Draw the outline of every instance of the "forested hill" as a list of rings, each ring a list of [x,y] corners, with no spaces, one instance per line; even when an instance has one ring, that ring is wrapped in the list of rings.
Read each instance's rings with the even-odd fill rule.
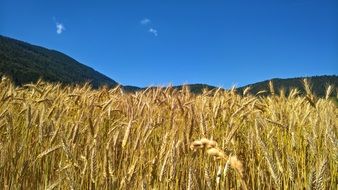
[[[265,90],[267,95],[270,92],[269,87],[269,81],[272,81],[275,90],[277,94],[278,94],[281,89],[284,89],[287,95],[290,90],[291,89],[296,88],[302,93],[304,93],[304,89],[303,78],[307,78],[309,82],[312,87],[312,92],[316,95],[321,97],[325,96],[327,86],[329,85],[333,85],[335,87],[331,95],[332,96],[336,96],[337,92],[338,82],[338,76],[334,75],[325,75],[321,76],[304,77],[294,78],[282,79],[276,78],[244,86],[237,89],[238,93],[242,93],[245,88],[250,87],[250,93],[252,94],[256,94],[260,91],[261,91]]]
[[[17,85],[23,84],[36,81],[40,78],[50,82],[60,82],[64,84],[77,84],[86,82],[90,82],[94,88],[103,85],[112,86],[116,86],[117,82],[87,66],[82,64],[70,57],[60,52],[33,45],[28,43],[3,36],[0,35],[0,75],[9,75]]]

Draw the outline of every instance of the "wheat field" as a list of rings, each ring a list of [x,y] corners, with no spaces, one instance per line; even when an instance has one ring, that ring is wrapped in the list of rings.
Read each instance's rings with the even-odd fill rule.
[[[338,177],[338,154],[337,105],[329,99],[330,92],[337,89],[331,86],[327,90],[327,98],[318,98],[311,94],[310,85],[305,81],[306,95],[300,95],[296,89],[288,95],[274,95],[275,90],[270,82],[271,95],[267,97],[251,96],[248,89],[239,95],[233,90],[220,90],[206,91],[199,95],[191,94],[187,87],[177,90],[170,88],[155,88],[133,93],[125,93],[118,87],[113,89],[103,88],[96,90],[87,85],[67,86],[46,83],[42,81],[20,87],[14,86],[9,79],[3,77],[0,83],[0,189],[186,189],[190,190],[197,189],[337,189]]]

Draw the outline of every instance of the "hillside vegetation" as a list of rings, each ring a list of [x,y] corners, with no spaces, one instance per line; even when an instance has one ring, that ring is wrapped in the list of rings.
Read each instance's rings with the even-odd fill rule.
[[[272,81],[276,89],[280,89],[275,93],[279,94],[281,89],[282,90],[286,93],[284,94],[289,94],[292,90],[293,89],[298,89],[301,94],[306,94],[306,91],[304,90],[303,81],[305,79],[309,80],[311,84],[312,92],[314,94],[317,96],[321,97],[325,97],[327,87],[330,85],[337,87],[338,85],[338,76],[334,75],[325,75],[321,76],[303,77],[294,78],[290,78],[284,79],[276,78],[244,86],[237,89],[239,93],[242,93],[246,88],[250,88],[250,93],[254,94],[260,93],[263,95],[269,95],[270,93],[269,86],[269,82]],[[338,91],[334,90],[331,95],[331,96],[335,97]],[[266,91],[263,93],[261,92]]]
[[[91,85],[96,88],[103,85],[112,86],[118,85],[115,81],[89,67],[78,62],[72,58],[60,52],[33,45],[17,40],[6,37],[0,35],[0,75],[6,75],[12,77],[14,84],[20,85],[35,82],[40,78],[50,82],[59,82],[63,84],[83,84],[86,82],[91,82]]]
[[[232,91],[206,91],[199,95],[192,94],[187,88],[176,90],[171,88],[159,89],[149,89],[131,94],[125,94],[120,88],[92,90],[89,85],[70,87],[63,87],[39,81],[35,84],[30,84],[19,87],[14,86],[9,79],[3,78],[0,85],[0,189],[189,189],[333,189],[337,187],[338,171],[337,106],[331,101],[327,99],[333,88],[329,87],[325,98],[318,98],[312,95],[310,87],[305,80],[306,95],[300,97],[295,89],[287,96],[282,94],[259,98],[249,95],[247,90],[241,96]],[[278,91],[270,84],[271,89]]]

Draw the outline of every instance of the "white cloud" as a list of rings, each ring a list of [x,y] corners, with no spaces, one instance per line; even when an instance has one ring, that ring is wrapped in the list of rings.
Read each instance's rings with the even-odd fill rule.
[[[60,34],[66,30],[66,29],[62,23],[56,23],[56,33],[59,34]]]
[[[147,28],[149,28],[148,32],[153,34],[154,36],[158,36],[158,31],[154,28],[153,27],[152,21],[148,18],[145,18],[141,20],[140,23],[141,24]]]
[[[158,36],[158,31],[156,29],[152,28],[151,27],[148,31],[153,34],[155,35],[153,36]]]
[[[143,25],[146,25],[150,23],[152,21],[150,19],[146,18],[143,19],[139,22]]]

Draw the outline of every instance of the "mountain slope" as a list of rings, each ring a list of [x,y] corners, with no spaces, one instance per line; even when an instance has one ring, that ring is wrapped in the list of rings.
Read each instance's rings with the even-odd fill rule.
[[[184,86],[189,88],[188,89],[193,93],[198,94],[204,93],[203,92],[204,89],[211,90],[216,89],[217,87],[205,84],[188,84],[184,85],[172,86],[173,89],[181,90]],[[142,88],[133,86],[122,86],[125,91],[130,92],[140,91],[145,90],[149,88],[157,88],[159,87],[161,88],[163,87],[161,86],[154,86]],[[168,86],[164,86],[163,88],[165,88]]]
[[[50,50],[39,46],[32,45],[28,43],[6,37],[0,35],[0,75],[3,74],[9,75],[13,80],[18,85],[36,81],[40,78],[50,82],[60,82],[64,84],[75,84],[90,81],[94,88],[103,85],[114,86],[118,85],[118,83],[106,76],[85,65],[78,62],[72,58],[60,52],[54,50]]]
[[[310,86],[312,86],[312,92],[316,95],[320,97],[324,97],[326,93],[326,89],[328,85],[333,85],[335,88],[330,95],[335,97],[337,94],[338,80],[338,76],[334,75],[327,76],[326,74],[322,76],[300,77],[294,78],[290,78],[284,79],[276,78],[255,83],[236,88],[236,91],[240,94],[242,94],[245,88],[250,87],[249,93],[254,95],[261,91],[266,91],[260,95],[270,95],[269,82],[272,81],[276,94],[280,94],[279,93],[282,88],[287,95],[291,89],[297,88],[301,94],[305,94],[303,79],[307,78],[310,83]],[[187,86],[192,93],[199,94],[203,92],[203,89],[213,90],[219,88],[217,87],[205,84],[188,84],[184,86]],[[129,92],[144,90],[147,88],[141,88],[128,86]],[[182,85],[178,86],[173,86],[173,88],[178,90],[182,89]],[[222,88],[221,88],[221,90],[227,90]]]
[[[293,78],[283,79],[277,78],[271,79],[272,82],[275,90],[277,94],[279,93],[280,89],[284,89],[287,95],[291,88],[292,89],[297,88],[301,93],[305,93],[304,90],[303,79],[306,78],[309,80],[310,84],[312,87],[312,92],[316,95],[321,97],[325,96],[327,86],[330,85],[334,85],[335,89],[332,93],[331,96],[336,96],[337,92],[338,82],[338,76],[334,75],[325,75],[321,76],[305,77]],[[256,83],[247,85],[239,88],[236,90],[240,93],[242,93],[245,88],[250,87],[251,87],[250,91],[248,91],[252,94],[255,94],[259,92],[265,90],[269,95],[269,82],[270,80],[260,82]]]

